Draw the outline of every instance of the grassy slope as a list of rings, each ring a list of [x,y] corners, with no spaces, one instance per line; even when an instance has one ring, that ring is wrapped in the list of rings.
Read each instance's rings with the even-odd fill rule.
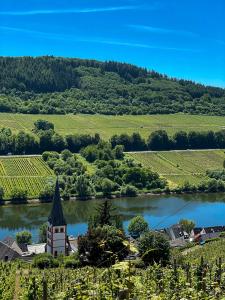
[[[0,113],[0,127],[10,127],[13,131],[24,130],[30,132],[32,131],[34,121],[38,119],[43,119],[48,120],[54,123],[57,132],[63,135],[75,133],[91,133],[89,134],[99,133],[104,139],[108,139],[114,134],[139,132],[143,137],[147,137],[153,131],[160,129],[165,129],[170,135],[180,130],[188,131],[193,130],[203,131],[206,130],[219,130],[225,127],[225,117],[188,115],[183,114],[165,115],[156,115],[134,116],[127,115],[121,116],[91,115],[30,115],[14,114]]]
[[[225,158],[224,150],[213,150],[191,151],[171,151],[153,152],[143,153],[145,152],[133,153],[127,154],[142,164],[143,166],[148,167],[157,172],[164,177],[174,184],[181,184],[187,181],[193,183],[197,183],[201,180],[204,179],[206,170],[211,169],[218,169],[222,168],[223,162]]]
[[[38,196],[40,191],[43,187],[49,177],[54,176],[52,171],[46,164],[41,157],[36,156],[34,157],[0,157],[0,184],[3,188],[5,193],[5,198],[8,199],[13,188],[20,188],[24,189],[28,191],[28,198],[34,198]]]

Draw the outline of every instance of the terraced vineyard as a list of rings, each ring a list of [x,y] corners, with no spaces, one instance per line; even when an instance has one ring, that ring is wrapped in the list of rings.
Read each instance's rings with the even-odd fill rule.
[[[198,131],[204,131],[211,130],[215,131],[223,129],[225,124],[225,117],[209,116],[202,116],[183,114],[155,115],[134,116],[128,115],[118,116],[96,115],[84,115],[80,114],[74,115],[70,114],[66,115],[37,115],[4,113],[0,113],[0,127],[9,127],[13,132],[17,132],[20,130],[24,130],[28,132],[31,132],[34,122],[38,119],[44,119],[54,123],[56,132],[63,135],[80,133],[89,134],[99,133],[103,139],[109,139],[112,135],[126,133],[131,134],[134,132],[139,132],[144,138],[148,137],[151,132],[161,129],[165,129],[170,135],[180,130],[189,131],[193,130]]]
[[[40,191],[44,186],[47,180],[54,175],[52,171],[43,160],[42,158],[38,156],[17,157],[0,157],[0,186],[2,186],[4,190],[5,195],[5,199],[8,199],[13,188],[19,188],[28,191],[28,198],[34,198],[38,196]]]
[[[207,170],[221,169],[225,158],[224,150],[187,150],[185,151],[172,151],[150,152],[129,153],[127,155],[133,158],[144,166],[150,168],[154,171],[158,172],[162,176],[174,184],[182,184],[186,181],[189,181],[191,183],[197,183],[205,178],[206,169]]]

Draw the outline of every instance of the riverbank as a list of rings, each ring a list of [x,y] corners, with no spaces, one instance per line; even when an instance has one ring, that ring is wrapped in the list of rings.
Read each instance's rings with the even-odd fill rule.
[[[137,199],[142,197],[146,197],[151,196],[149,197],[158,196],[169,196],[169,195],[173,196],[178,195],[176,196],[183,195],[202,195],[207,194],[205,195],[211,194],[211,195],[219,193],[217,191],[215,192],[204,192],[196,191],[198,192],[188,191],[182,191],[176,192],[174,191],[166,192],[165,191],[160,193],[159,192],[155,193],[151,192],[142,193],[138,193],[136,196],[122,195],[112,195],[108,197],[97,196],[83,197],[85,198],[75,197],[71,197],[68,199],[60,199],[64,202],[72,202],[76,201],[83,202],[93,200],[102,200],[100,201],[118,199],[125,198],[129,198],[127,199],[133,198]],[[28,205],[41,204],[52,203],[52,200],[48,200],[44,201],[37,198],[33,199],[28,199],[25,201],[19,201],[3,200],[0,204],[0,208],[1,206],[5,207],[8,207],[16,205]]]

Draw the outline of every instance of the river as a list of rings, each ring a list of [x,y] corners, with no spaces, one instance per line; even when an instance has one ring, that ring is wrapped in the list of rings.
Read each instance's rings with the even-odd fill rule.
[[[119,213],[122,217],[125,230],[126,229],[130,219],[137,215],[143,215],[151,228],[164,228],[178,222],[181,218],[185,218],[194,220],[197,226],[225,225],[225,193],[221,194],[204,194],[182,195],[173,195],[149,196],[134,198],[123,198],[111,200]],[[32,232],[34,242],[38,241],[38,233],[39,227],[42,223],[46,222],[51,208],[51,204],[38,204],[34,205],[15,205],[6,207],[0,206],[0,240],[9,235],[15,236],[16,232],[23,230],[28,230]],[[94,212],[96,205],[100,200],[92,200],[88,201],[73,201],[63,202],[64,213],[68,224],[68,234],[75,236],[85,233],[88,219]]]

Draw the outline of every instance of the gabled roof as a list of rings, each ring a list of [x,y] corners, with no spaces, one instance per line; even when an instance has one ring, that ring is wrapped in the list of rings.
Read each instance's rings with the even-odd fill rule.
[[[49,223],[53,226],[61,226],[66,225],[66,221],[63,214],[63,210],[62,208],[60,195],[58,179],[57,177],[55,188],[55,191],[53,201],[52,209],[50,215],[48,219]]]
[[[10,236],[6,236],[8,237],[4,238],[3,243],[7,245],[9,247],[15,251],[19,254],[22,255],[23,252],[27,252],[24,250],[26,245],[24,244],[18,244],[16,240],[12,237]]]
[[[1,241],[0,242],[0,260],[5,260],[7,256],[7,260],[11,261],[12,260],[18,258],[22,257],[21,256],[19,253],[14,250],[9,246]]]
[[[15,239],[13,237],[9,236],[8,236],[3,239],[3,243],[10,247],[12,247],[12,246],[15,241]]]

